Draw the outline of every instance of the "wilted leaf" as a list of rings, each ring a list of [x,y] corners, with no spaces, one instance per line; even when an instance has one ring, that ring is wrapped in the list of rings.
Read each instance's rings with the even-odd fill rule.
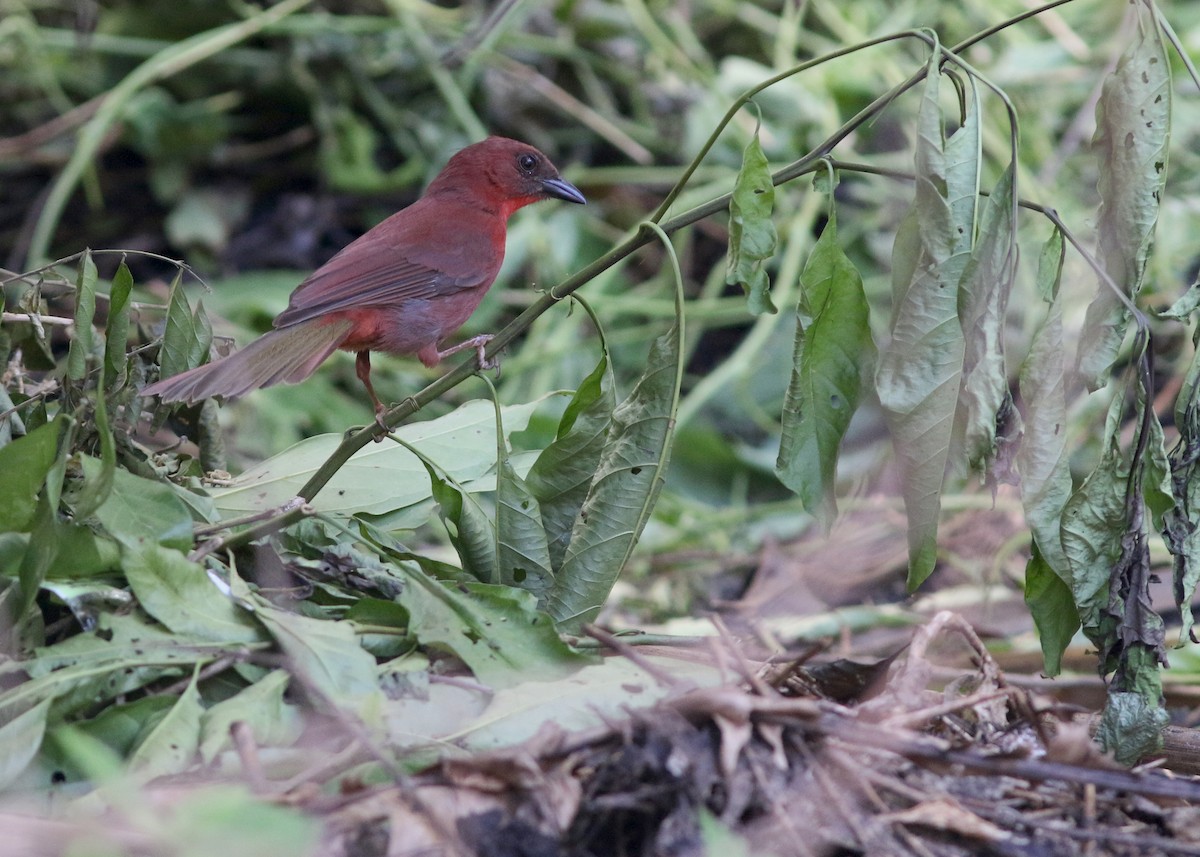
[[[1194,617],[1191,602],[1200,578],[1200,349],[1194,355],[1175,406],[1175,422],[1180,438],[1171,453],[1174,506],[1165,516],[1163,533],[1166,543],[1174,558],[1173,580],[1175,601],[1181,612],[1180,644],[1193,636]]]
[[[761,146],[756,128],[755,134],[743,152],[743,162],[736,181],[729,207],[729,249],[726,282],[731,285],[740,284],[748,295],[748,310],[755,315],[777,312],[769,293],[770,284],[764,263],[772,257],[776,249],[777,235],[772,216],[775,193],[767,160]]]
[[[1146,756],[1159,751],[1162,746],[1162,729],[1169,723],[1169,715],[1161,707],[1148,702],[1141,693],[1117,692],[1110,690],[1107,696],[1105,707],[1096,731],[1096,739],[1104,750],[1111,753],[1119,764],[1130,766],[1136,764]]]
[[[513,469],[504,437],[501,412],[497,402],[496,407],[497,434],[496,543],[496,567],[500,583],[521,588],[541,598],[553,583],[546,532],[542,524],[539,504],[529,488]]]
[[[257,747],[268,747],[286,745],[297,738],[301,727],[300,714],[297,708],[285,701],[284,695],[291,680],[287,670],[275,670],[235,695],[214,705],[205,712],[202,719],[199,752],[202,761],[206,764],[211,763],[221,751],[231,746],[230,726],[240,720],[249,726]]]
[[[1092,144],[1100,161],[1098,187],[1102,201],[1098,217],[1098,254],[1105,271],[1127,297],[1134,297],[1141,289],[1151,251],[1166,177],[1172,96],[1170,64],[1154,10],[1136,3],[1139,27],[1136,37],[1105,82],[1096,108],[1097,130]],[[1097,296],[1089,306],[1079,342],[1078,373],[1090,390],[1103,386],[1116,359],[1127,328],[1129,314],[1122,300],[1102,281]]]
[[[1004,347],[1005,327],[1009,295],[1017,264],[1015,179],[1014,164],[1010,163],[991,192],[980,220],[979,237],[962,277],[959,289],[959,310],[965,342],[965,352],[959,404],[964,428],[964,443],[968,458],[976,468],[985,472],[996,455],[998,420],[1003,409],[1011,403]]]
[[[797,324],[792,369],[782,414],[782,436],[775,471],[782,482],[800,496],[806,510],[819,519],[828,531],[836,515],[836,470],[840,444],[858,405],[864,372],[874,362],[875,350],[869,327],[869,309],[859,274],[837,242],[836,220],[832,215],[813,249],[800,280],[802,289],[797,309]]]
[[[895,276],[911,275],[910,281],[895,279],[891,342],[881,352],[875,382],[903,480],[903,493],[908,520],[909,568],[908,587],[913,590],[931,573],[935,565],[942,485],[949,454],[965,346],[958,315],[957,287],[968,260],[974,228],[974,204],[978,180],[978,112],[973,108],[952,142],[953,152],[947,152],[939,103],[939,71],[936,53],[929,65],[918,121],[916,156],[916,196],[907,224],[897,236],[894,262]],[[976,162],[972,168],[970,152],[976,151]]]
[[[171,377],[201,364],[211,345],[211,331],[198,306],[195,313],[190,306],[182,285],[182,271],[172,281],[162,344],[159,355],[160,377],[164,378]]]

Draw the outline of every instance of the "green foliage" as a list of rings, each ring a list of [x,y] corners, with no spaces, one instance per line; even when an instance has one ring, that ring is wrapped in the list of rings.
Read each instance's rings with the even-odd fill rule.
[[[599,216],[546,209],[512,224],[506,280],[556,286],[548,294],[492,293],[473,322],[512,346],[494,400],[465,401],[454,388],[473,373],[465,362],[432,384],[419,366],[387,361],[379,385],[402,396],[395,442],[372,443],[372,429],[341,434],[363,411],[347,362],[335,360],[301,388],[261,391],[222,417],[238,475],[211,473],[222,429],[214,410],[161,412],[181,438],[150,438],[137,390],[149,373],[176,374],[209,358],[214,327],[178,265],[165,302],[128,252],[107,281],[89,252],[6,283],[0,345],[11,380],[0,393],[0,597],[9,613],[0,699],[0,787],[20,788],[62,760],[71,780],[147,779],[227,755],[231,723],[248,722],[258,743],[284,755],[301,730],[303,701],[391,748],[444,739],[449,732],[414,733],[408,717],[436,717],[441,672],[471,673],[499,706],[470,727],[482,746],[516,734],[533,676],[542,717],[593,662],[561,640],[595,618],[630,561],[665,488],[670,501],[651,526],[658,543],[755,550],[765,530],[756,503],[778,502],[785,532],[833,523],[847,483],[875,483],[876,470],[845,473],[854,420],[886,425],[908,518],[910,589],[935,572],[945,500],[981,471],[994,491],[1017,474],[1031,541],[1024,591],[1052,674],[1080,625],[1114,681],[1100,739],[1127,761],[1154,746],[1160,724],[1164,626],[1149,602],[1150,532],[1161,529],[1176,559],[1176,595],[1185,611],[1200,575],[1197,374],[1193,359],[1175,409],[1179,440],[1170,457],[1152,402],[1154,338],[1195,313],[1197,289],[1151,326],[1130,301],[1191,263],[1162,240],[1172,108],[1169,58],[1154,7],[1137,3],[1139,30],[1102,90],[1094,151],[1070,162],[1057,186],[1041,182],[1060,147],[1040,109],[1051,88],[1061,116],[1078,112],[1084,96],[1013,71],[1064,53],[990,33],[1004,104],[1029,113],[1018,149],[1014,119],[980,91],[996,86],[925,32],[883,33],[834,4],[807,4],[816,25],[773,31],[768,10],[741,3],[726,27],[644,26],[588,1],[552,15],[528,3],[480,43],[467,38],[472,8],[429,5],[353,16],[288,0],[229,21],[226,10],[205,9],[191,31],[138,33],[141,55],[83,74],[133,43],[112,41],[135,13],[95,33],[96,52],[41,32],[40,79],[20,68],[14,86],[70,87],[55,109],[103,94],[52,186],[28,252],[37,262],[70,224],[61,217],[77,187],[115,216],[138,207],[110,191],[101,145],[124,146],[149,162],[148,186],[177,250],[220,252],[248,211],[245,196],[203,185],[210,172],[233,169],[247,187],[274,181],[261,150],[286,151],[285,177],[341,190],[415,193],[419,180],[490,122],[552,150],[619,166],[579,167],[585,186],[623,185],[595,208],[624,230],[677,163],[698,152],[651,221],[624,238]],[[1080,260],[1074,226],[1098,223],[1100,292],[1088,311],[1076,369],[1111,400],[1102,432],[1072,397],[1066,370]],[[298,279],[247,275],[204,298],[242,338],[267,323]],[[197,816],[260,843],[249,815],[217,791]],[[831,157],[841,182],[823,224],[821,200],[794,183]],[[1055,226],[1032,278],[1021,264],[1022,229],[1048,216]],[[312,832],[286,813],[251,803],[284,842],[312,842]],[[643,260],[618,271],[615,264],[657,239],[672,265],[659,276]],[[1019,210],[1021,184],[1037,169],[1039,192],[1061,212]],[[1080,25],[1097,46],[1120,31],[1110,11]],[[532,101],[548,92],[578,122],[539,118]],[[585,283],[595,306],[569,316],[553,307]],[[728,240],[691,226],[729,207]],[[305,117],[285,132],[255,124],[256,113]],[[182,814],[161,829],[208,842]],[[894,172],[911,126],[913,175]],[[697,445],[672,457],[677,418]],[[774,302],[798,307],[795,332],[774,313]],[[762,115],[752,134],[742,107],[753,98]],[[678,16],[730,13],[701,2]],[[718,483],[702,498],[681,486]],[[610,57],[645,56],[633,70]],[[1083,191],[1099,184],[1099,212]],[[358,212],[357,229],[382,212]]]

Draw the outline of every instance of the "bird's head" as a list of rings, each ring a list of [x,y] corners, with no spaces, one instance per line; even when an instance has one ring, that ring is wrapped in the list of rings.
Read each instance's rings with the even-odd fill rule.
[[[559,199],[580,204],[586,203],[585,197],[575,186],[563,179],[548,158],[533,146],[504,137],[490,137],[456,153],[429,187],[427,194],[466,192],[498,207],[505,217],[525,205],[545,199]]]

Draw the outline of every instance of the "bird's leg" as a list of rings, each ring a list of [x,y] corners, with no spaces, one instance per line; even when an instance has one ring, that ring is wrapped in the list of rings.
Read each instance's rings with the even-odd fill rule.
[[[385,407],[379,399],[373,387],[370,377],[371,367],[369,350],[358,351],[356,358],[356,374],[367,390],[375,410],[375,422],[387,432],[389,428],[384,420]],[[377,437],[376,441],[381,441],[383,437]]]
[[[478,358],[479,368],[485,370],[499,367],[499,356],[488,359],[485,352],[486,345],[495,337],[490,334],[482,334],[473,337],[449,348],[437,352],[438,361],[451,355],[467,349],[475,349]]]

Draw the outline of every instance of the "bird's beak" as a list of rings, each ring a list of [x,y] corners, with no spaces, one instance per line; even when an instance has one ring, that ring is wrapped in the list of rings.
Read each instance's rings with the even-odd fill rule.
[[[542,180],[542,186],[544,191],[548,196],[579,204],[586,204],[586,199],[583,195],[575,186],[559,177]]]

